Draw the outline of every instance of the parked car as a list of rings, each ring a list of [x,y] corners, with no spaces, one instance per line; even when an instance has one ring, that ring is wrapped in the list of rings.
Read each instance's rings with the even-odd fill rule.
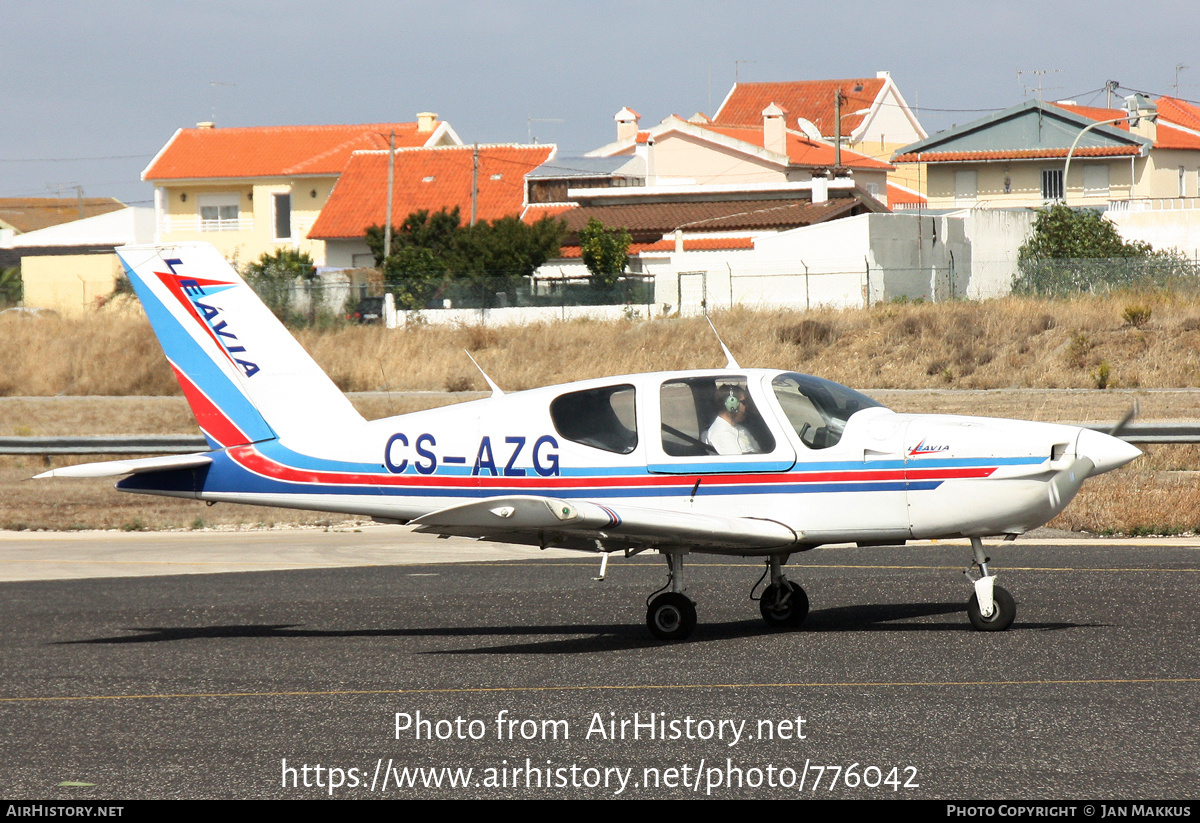
[[[382,322],[383,318],[384,302],[384,297],[369,297],[361,299],[347,319],[353,322],[363,324],[372,324]]]

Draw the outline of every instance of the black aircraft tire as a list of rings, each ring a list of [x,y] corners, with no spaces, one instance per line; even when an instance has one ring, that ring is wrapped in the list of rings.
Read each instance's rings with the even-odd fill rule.
[[[972,594],[967,605],[967,611],[970,622],[975,629],[981,631],[1003,631],[1009,628],[1015,619],[1016,611],[1016,604],[1012,595],[1006,589],[996,585],[993,589],[993,596],[994,608],[993,613],[988,619],[982,616],[976,594]]]
[[[647,612],[647,624],[652,634],[660,640],[675,641],[683,640],[690,636],[696,626],[697,620],[695,604],[682,593],[668,592],[659,595],[650,601]]]
[[[788,581],[787,585],[791,591],[788,601],[781,606],[777,606],[778,587],[773,583],[765,589],[759,602],[760,612],[765,622],[773,628],[786,629],[796,629],[802,625],[809,613],[809,601],[805,590],[796,583]]]

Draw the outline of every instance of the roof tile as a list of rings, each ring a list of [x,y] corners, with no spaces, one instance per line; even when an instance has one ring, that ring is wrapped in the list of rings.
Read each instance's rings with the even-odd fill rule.
[[[684,238],[684,251],[714,251],[754,249],[754,240],[750,237],[718,237],[716,238]],[[654,242],[629,244],[628,254],[635,255],[644,252],[673,251],[675,247],[674,239],[665,239]],[[562,247],[561,257],[567,259],[577,259],[583,257],[580,245]]]
[[[127,208],[124,204],[113,198],[83,198],[82,202],[77,198],[0,198],[0,222],[12,227],[21,233],[25,233]]]
[[[763,110],[773,102],[787,111],[790,126],[794,126],[797,118],[803,117],[815,124],[823,135],[829,136],[835,134],[835,94],[840,87],[846,98],[841,107],[844,113],[871,107],[886,82],[884,78],[862,78],[858,79],[826,80],[736,84],[713,119],[714,123],[720,125],[750,125],[761,124]],[[865,114],[843,117],[842,127],[848,134],[860,125]]]
[[[418,132],[416,123],[381,123],[377,124],[314,126],[283,126],[240,128],[181,128],[143,174],[143,179],[150,181],[194,179],[267,177],[303,174],[340,174],[354,150],[387,148],[390,132],[395,130],[397,147],[424,146],[434,132]]]
[[[1037,159],[1048,158],[1067,158],[1068,147],[1042,149],[939,152],[906,153],[893,158],[894,162],[952,162]],[[1076,148],[1072,157],[1138,156],[1142,150],[1137,146],[1102,146]]]
[[[584,206],[564,213],[568,231],[576,233],[593,217],[608,226],[625,228],[636,242],[656,242],[677,228],[685,228],[693,232],[777,230],[814,224],[864,208],[858,199],[840,198],[813,205],[808,199],[794,199],[653,202]]]
[[[471,146],[438,146],[397,151],[395,159],[393,194],[393,221],[397,226],[410,213],[421,210],[434,211],[458,207],[465,222],[470,216],[473,161]],[[354,152],[309,234],[313,239],[346,239],[363,237],[370,226],[383,224],[386,220],[388,151]],[[476,201],[476,219],[492,221],[503,217],[520,216],[524,203],[524,176],[552,156],[557,148],[552,144],[528,145],[479,145],[478,193]]]

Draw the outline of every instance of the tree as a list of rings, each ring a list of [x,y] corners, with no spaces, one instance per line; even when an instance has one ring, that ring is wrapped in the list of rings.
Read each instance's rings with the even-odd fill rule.
[[[422,210],[411,214],[393,231],[391,254],[383,255],[383,228],[376,226],[368,230],[366,240],[383,271],[386,287],[393,291],[401,304],[409,308],[423,308],[440,290],[463,285],[486,306],[494,305],[495,293],[513,291],[520,280],[529,276],[559,251],[566,230],[562,220],[544,218],[531,225],[515,217],[505,217],[492,222],[479,221],[473,226],[462,225],[458,207],[433,213]]]
[[[632,240],[626,229],[608,229],[599,219],[591,218],[585,227],[578,232],[583,261],[590,272],[594,288],[607,293],[613,290],[620,276],[626,270],[628,250]]]
[[[298,284],[309,293],[309,323],[314,319],[316,304],[312,290],[317,278],[316,266],[308,254],[294,248],[281,248],[272,253],[263,253],[258,260],[247,265],[243,273],[249,284],[278,318],[285,321],[297,318],[291,311],[293,291]]]
[[[1123,240],[1113,223],[1094,210],[1077,210],[1058,203],[1037,211],[1032,236],[1019,248],[1018,272],[1013,285],[1014,292],[1050,295],[1060,295],[1118,288],[1174,285],[1186,276],[1190,281],[1192,273],[1186,261],[1176,253],[1154,250],[1147,242]]]
[[[16,305],[21,301],[23,293],[23,285],[20,266],[0,269],[0,306],[7,305]]]
[[[366,241],[383,273],[385,288],[393,293],[401,307],[415,309],[423,308],[433,296],[441,282],[452,274],[456,252],[456,239],[461,227],[458,207],[450,211],[444,209],[432,214],[427,210],[419,210],[408,215],[399,227],[393,227],[390,250],[384,253],[384,228],[374,225],[367,230]]]
[[[1126,243],[1120,236],[1115,225],[1096,211],[1073,209],[1060,202],[1037,211],[1033,234],[1020,249],[1020,259],[1078,259],[1141,256],[1152,250],[1148,244],[1138,242]]]

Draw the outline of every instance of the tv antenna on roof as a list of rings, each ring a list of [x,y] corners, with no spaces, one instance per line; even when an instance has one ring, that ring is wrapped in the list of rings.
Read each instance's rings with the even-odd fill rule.
[[[566,120],[559,118],[535,118],[531,116],[527,118],[528,136],[528,143],[536,143],[532,130],[532,125],[534,122],[545,123],[564,123]]]
[[[1023,85],[1024,94],[1028,95],[1029,91],[1036,89],[1038,102],[1043,102],[1043,92],[1047,90],[1056,90],[1063,87],[1042,87],[1042,77],[1047,74],[1052,73],[1062,73],[1060,69],[1041,69],[1037,70],[1017,70],[1017,75],[1018,83],[1021,83],[1021,76],[1024,74],[1030,74],[1037,75],[1039,84],[1035,87]]]
[[[1180,96],[1181,85],[1179,79],[1180,72],[1191,67],[1183,64],[1177,64],[1175,67],[1175,82],[1173,86],[1176,98]]]
[[[212,80],[210,81],[211,93],[210,120],[215,126],[216,120],[215,110],[216,102],[216,87],[220,86],[227,87],[236,87],[235,83],[224,82]]]

